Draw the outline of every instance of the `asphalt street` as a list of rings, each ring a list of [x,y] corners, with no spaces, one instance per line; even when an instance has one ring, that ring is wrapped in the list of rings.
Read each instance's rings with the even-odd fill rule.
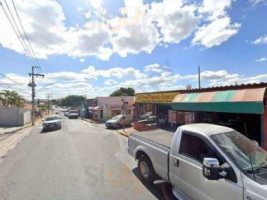
[[[41,126],[34,128],[31,134],[22,140],[0,163],[0,200],[90,200],[102,200],[106,199],[111,200],[126,199],[137,200],[143,199],[145,200],[162,199],[158,188],[154,187],[149,187],[141,183],[136,174],[136,162],[128,155],[127,148],[127,138],[119,135],[113,130],[108,130],[101,124],[93,124],[77,119],[71,120],[64,118],[62,128],[63,129],[44,133],[41,132]]]

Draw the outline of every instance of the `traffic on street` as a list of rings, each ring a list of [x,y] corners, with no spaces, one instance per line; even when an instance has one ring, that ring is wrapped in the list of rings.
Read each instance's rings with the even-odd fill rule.
[[[161,190],[144,184],[139,180],[134,160],[128,155],[127,138],[120,135],[115,131],[106,129],[104,124],[94,124],[79,120],[70,120],[61,114],[62,118],[62,129],[57,130],[55,129],[48,132],[42,132],[42,126],[40,125],[34,128],[28,137],[21,141],[19,145],[4,158],[0,161],[0,199],[16,200],[41,199],[73,200],[74,199],[158,199],[162,199]]]

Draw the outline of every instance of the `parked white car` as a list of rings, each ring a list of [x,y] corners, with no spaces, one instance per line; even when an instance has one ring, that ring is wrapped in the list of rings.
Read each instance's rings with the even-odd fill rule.
[[[179,200],[267,200],[267,152],[257,145],[257,143],[250,140],[233,129],[221,126],[209,124],[192,124],[182,126],[178,128],[175,134],[161,130],[150,131],[131,134],[128,142],[129,148],[129,152],[134,158],[138,160],[138,168],[141,179],[152,184],[155,180],[162,179],[171,184],[173,193]]]
[[[78,119],[78,115],[79,117],[78,112],[77,110],[70,110],[68,113],[68,118],[71,119]]]
[[[46,118],[43,122],[42,127],[43,125],[43,131],[47,131],[53,129],[61,129],[62,127],[61,118],[57,115],[54,115],[50,116],[46,117]]]

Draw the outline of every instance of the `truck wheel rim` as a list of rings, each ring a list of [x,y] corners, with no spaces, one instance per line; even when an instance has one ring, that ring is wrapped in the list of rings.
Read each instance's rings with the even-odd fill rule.
[[[148,165],[144,162],[141,162],[140,165],[140,169],[141,173],[144,178],[148,178],[149,176],[149,169]]]

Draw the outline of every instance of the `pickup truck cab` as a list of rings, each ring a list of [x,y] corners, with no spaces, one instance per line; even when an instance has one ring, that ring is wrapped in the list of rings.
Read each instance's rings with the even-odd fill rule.
[[[128,151],[138,162],[138,170],[142,180],[151,183],[156,180],[163,179],[172,185],[172,193],[180,200],[267,200],[267,152],[257,145],[257,143],[250,140],[233,129],[221,126],[209,124],[191,124],[179,127],[175,133],[159,130],[135,133],[130,136],[128,142]]]

